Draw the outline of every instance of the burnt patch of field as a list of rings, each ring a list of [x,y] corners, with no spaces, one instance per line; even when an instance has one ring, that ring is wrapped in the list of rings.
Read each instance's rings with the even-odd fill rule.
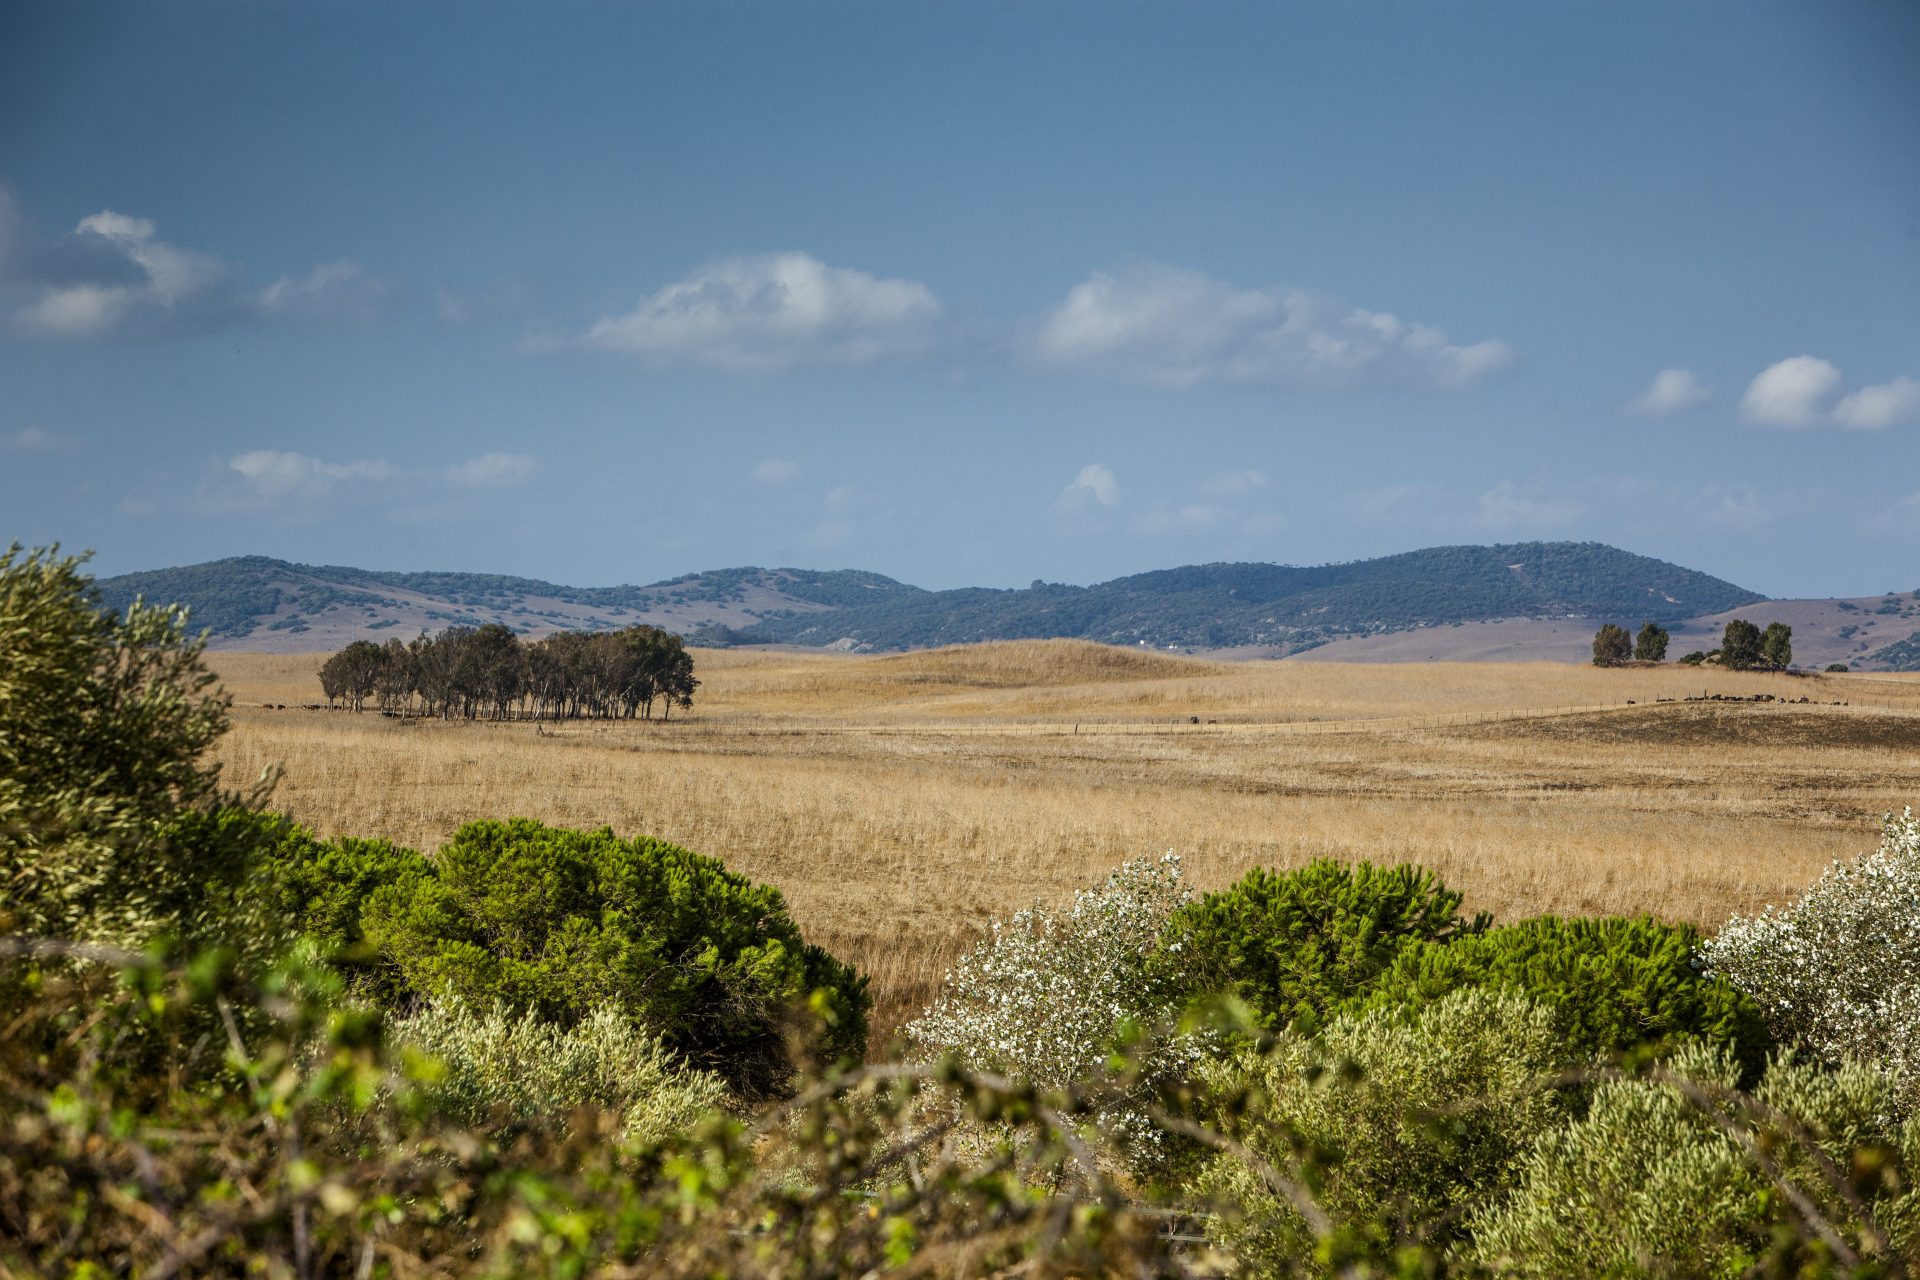
[[[1920,750],[1920,716],[1845,707],[1808,707],[1777,703],[1674,703],[1611,710],[1518,718],[1475,727],[1466,735],[1486,739],[1528,739],[1615,745],[1638,743],[1677,746],[1733,745],[1778,748],[1877,749]]]

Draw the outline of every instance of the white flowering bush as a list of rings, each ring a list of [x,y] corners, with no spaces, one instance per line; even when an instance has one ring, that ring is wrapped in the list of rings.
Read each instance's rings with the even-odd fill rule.
[[[1002,921],[948,975],[938,999],[905,1029],[909,1042],[928,1057],[951,1053],[968,1069],[994,1072],[1056,1090],[1101,1073],[1125,1028],[1147,1029],[1169,1020],[1175,998],[1148,977],[1144,960],[1156,950],[1168,917],[1191,899],[1177,854],[1139,859],[1122,864],[1101,887],[1078,891],[1070,907],[1062,911],[1037,904]],[[1155,1078],[1188,1067],[1200,1051],[1191,1037],[1165,1035],[1151,1042],[1143,1089]],[[1149,1157],[1161,1138],[1142,1113],[1120,1105],[1107,1116],[1122,1142],[1137,1154]]]
[[[1910,808],[1901,816],[1887,818],[1880,849],[1851,863],[1835,862],[1795,904],[1751,917],[1734,917],[1703,949],[1702,960],[1709,973],[1724,976],[1754,999],[1778,1042],[1798,1045],[1830,1064],[1849,1059],[1881,1065],[1904,1080],[1903,1106],[1911,1110],[1920,1099],[1920,823]]]
[[[598,1007],[573,1027],[563,1027],[527,1014],[514,1015],[499,1008],[483,1014],[462,1003],[451,1001],[428,1006],[392,1025],[392,1043],[420,1063],[427,1095],[443,1115],[470,1125],[513,1129],[559,1125],[576,1109],[592,1107],[621,1116],[625,1136],[639,1142],[658,1141],[685,1130],[724,1101],[727,1089],[717,1075],[686,1067],[658,1040],[611,1007]]]

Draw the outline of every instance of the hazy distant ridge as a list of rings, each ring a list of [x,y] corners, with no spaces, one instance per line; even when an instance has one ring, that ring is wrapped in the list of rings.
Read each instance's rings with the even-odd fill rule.
[[[1202,648],[1260,646],[1293,651],[1341,637],[1490,619],[1586,616],[1672,621],[1738,608],[1765,598],[1710,575],[1595,543],[1523,543],[1442,547],[1337,565],[1211,564],[1152,571],[1086,587],[1037,583],[1027,588],[927,591],[874,573],[748,567],[709,571],[642,586],[575,587],[519,577],[451,572],[388,572],[245,557],[98,580],[102,606],[119,611],[135,597],[186,604],[222,645],[320,649],[351,638],[499,621],[523,633],[650,623],[722,641],[897,649],[993,639],[1075,637],[1115,643]]]

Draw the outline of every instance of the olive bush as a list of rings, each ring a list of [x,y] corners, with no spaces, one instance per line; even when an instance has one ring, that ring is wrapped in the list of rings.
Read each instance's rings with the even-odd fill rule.
[[[1552,1085],[1572,1061],[1552,1007],[1469,987],[1449,994],[1405,1017],[1390,1011],[1351,1013],[1335,1018],[1316,1036],[1284,1032],[1270,1050],[1203,1066],[1199,1077],[1221,1128],[1242,1143],[1242,1149],[1213,1156],[1193,1183],[1192,1192],[1219,1206],[1208,1230],[1250,1274],[1321,1274],[1406,1252],[1442,1257],[1462,1235],[1471,1209],[1506,1186],[1534,1137],[1565,1121],[1570,1111],[1567,1094]],[[1296,1170],[1313,1204],[1299,1208],[1276,1193],[1258,1166]]]
[[[726,1084],[711,1073],[688,1069],[655,1038],[612,1007],[597,1007],[571,1027],[561,1027],[528,1013],[514,1014],[498,1008],[483,1014],[455,1001],[430,1005],[394,1022],[391,1033],[393,1048],[432,1059],[417,1070],[427,1102],[446,1119],[506,1135],[514,1131],[564,1124],[574,1112],[591,1109],[619,1116],[625,1140],[656,1144],[691,1128],[726,1098]]]
[[[159,937],[234,943],[260,933],[259,903],[246,894],[251,849],[245,841],[188,839],[181,815],[209,812],[238,798],[222,794],[218,767],[204,753],[227,726],[228,701],[202,663],[203,643],[189,635],[185,610],[134,604],[122,619],[97,611],[79,559],[47,551],[24,552],[16,545],[0,554],[0,886],[0,929],[73,941],[141,948]]]
[[[1909,808],[1903,815],[1886,819],[1879,849],[1850,863],[1835,861],[1795,904],[1748,917],[1733,917],[1700,951],[1706,968],[1750,995],[1781,1042],[1796,1044],[1830,1064],[1846,1058],[1887,1064],[1907,1082],[1901,1105],[1912,1110],[1920,1099],[1920,821]]]
[[[1616,1078],[1598,1086],[1586,1115],[1539,1138],[1518,1172],[1512,1194],[1484,1208],[1472,1224],[1474,1258],[1496,1274],[1544,1277],[1738,1277],[1758,1274],[1877,1275],[1915,1261],[1913,1172],[1920,1171],[1920,1126],[1893,1127],[1888,1120],[1894,1085],[1884,1073],[1852,1063],[1835,1071],[1791,1058],[1775,1062],[1751,1096],[1738,1093],[1739,1064],[1723,1049],[1696,1043],[1681,1050],[1658,1078]]]

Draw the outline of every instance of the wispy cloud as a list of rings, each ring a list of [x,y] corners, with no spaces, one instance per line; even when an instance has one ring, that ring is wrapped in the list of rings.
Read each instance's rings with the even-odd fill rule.
[[[495,489],[512,487],[529,480],[538,468],[537,460],[529,455],[493,452],[447,467],[446,482],[453,487],[467,489]]]
[[[1078,474],[1061,492],[1056,501],[1056,508],[1066,511],[1082,511],[1097,507],[1112,507],[1119,501],[1120,489],[1114,472],[1102,463],[1089,463],[1082,468]]]
[[[817,364],[858,365],[922,351],[930,344],[942,313],[941,302],[926,285],[913,280],[882,278],[854,269],[831,266],[805,253],[792,252],[722,261],[642,298],[631,311],[599,320],[576,340],[583,347],[627,354],[662,364],[684,363],[740,371],[770,371]]]
[[[538,469],[537,459],[524,454],[488,453],[435,470],[402,468],[384,459],[330,460],[295,451],[258,448],[234,455],[216,470],[187,505],[204,513],[268,513],[296,519],[343,507],[383,500],[401,483],[415,495],[482,489],[502,489],[526,482]],[[164,503],[141,502],[142,510],[164,510]]]
[[[226,491],[231,504],[256,507],[282,502],[316,502],[333,496],[344,487],[355,482],[382,482],[395,478],[396,468],[383,460],[358,460],[347,462],[332,462],[297,452],[274,450],[251,450],[231,457],[226,468],[233,483]]]
[[[1253,468],[1218,472],[1201,483],[1199,489],[1202,494],[1213,497],[1232,497],[1243,496],[1265,488],[1269,485],[1268,476]]]
[[[43,454],[63,451],[73,447],[73,442],[67,438],[54,435],[37,426],[31,426],[7,435],[0,435],[0,451],[28,454]]]
[[[301,277],[283,276],[258,294],[258,307],[263,314],[286,319],[326,321],[370,319],[377,315],[393,295],[392,285],[371,275],[355,262],[340,261],[318,265]]]
[[[97,339],[125,333],[197,333],[251,321],[364,319],[376,311],[392,290],[352,261],[321,264],[300,275],[286,275],[253,294],[239,287],[234,269],[215,255],[181,247],[162,239],[154,221],[106,209],[81,219],[70,233],[53,243],[19,249],[7,256],[0,284],[14,328],[41,337],[75,340]]]
[[[754,482],[765,485],[775,486],[788,484],[798,477],[800,470],[798,463],[787,459],[769,458],[761,461],[753,470],[751,477]]]
[[[1175,534],[1209,532],[1231,520],[1233,513],[1226,507],[1211,503],[1191,503],[1178,506],[1158,506],[1141,515],[1134,523],[1134,528],[1141,532],[1151,534]]]
[[[1647,391],[1628,407],[1632,412],[1650,416],[1661,416],[1701,406],[1711,400],[1711,392],[1699,382],[1691,371],[1678,368],[1667,368],[1658,372]]]
[[[1832,416],[1835,422],[1844,427],[1863,430],[1877,430],[1920,420],[1920,383],[1909,377],[1899,376],[1884,384],[1870,385],[1842,398],[1834,408]]]
[[[1373,522],[1389,519],[1404,520],[1412,513],[1431,515],[1442,494],[1440,487],[1429,481],[1413,481],[1384,485],[1357,495],[1353,509],[1362,521]]]
[[[1513,349],[1498,340],[1456,345],[1441,328],[1358,307],[1330,295],[1299,288],[1243,289],[1199,273],[1148,261],[1137,261],[1116,270],[1097,272],[1073,288],[1043,322],[1033,343],[1034,356],[1044,364],[1093,370],[1172,387],[1219,380],[1322,386],[1391,384],[1446,388],[1461,388],[1513,362]]]
[[[1791,428],[1838,427],[1857,430],[1879,430],[1920,420],[1920,383],[1905,375],[1843,395],[1843,374],[1835,364],[1818,356],[1800,355],[1777,361],[1755,377],[1742,398],[1742,416],[1751,423]]]
[[[1549,494],[1523,489],[1509,481],[1503,481],[1479,495],[1473,515],[1473,523],[1490,530],[1533,529],[1556,529],[1575,522],[1588,513],[1590,504],[1579,498],[1564,494]]]

